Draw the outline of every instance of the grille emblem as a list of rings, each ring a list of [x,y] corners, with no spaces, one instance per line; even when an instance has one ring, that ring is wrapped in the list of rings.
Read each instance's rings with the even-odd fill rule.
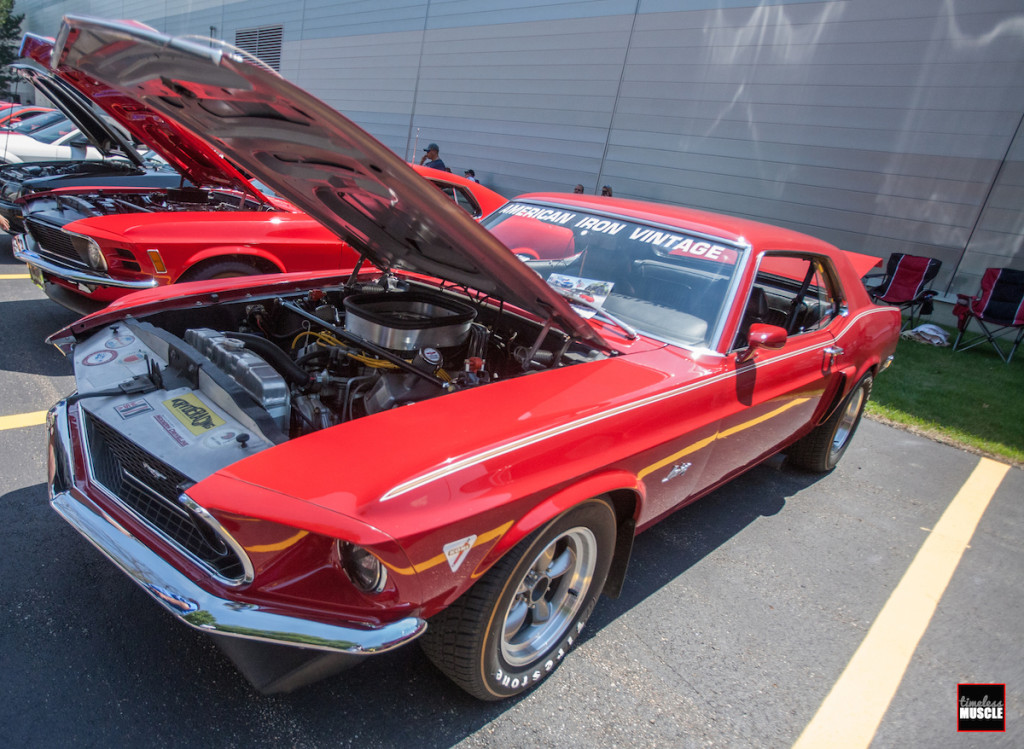
[[[141,465],[150,476],[156,480],[161,481],[165,481],[169,478],[167,476],[147,463],[148,462],[143,461]]]

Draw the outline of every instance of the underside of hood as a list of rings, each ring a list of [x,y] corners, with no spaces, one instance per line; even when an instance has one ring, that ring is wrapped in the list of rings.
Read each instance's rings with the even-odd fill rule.
[[[54,46],[52,65],[62,76],[76,70],[143,104],[215,150],[319,221],[381,269],[404,269],[438,277],[520,306],[576,337],[609,349],[595,329],[573,311],[568,303],[494,237],[395,154],[341,114],[239,50],[222,43],[210,43],[166,36],[140,24],[67,16]]]
[[[108,123],[98,114],[87,98],[63,82],[57,79],[47,72],[29,64],[17,63],[11,65],[19,74],[41,93],[74,124],[87,140],[98,150],[106,156],[120,155],[141,167],[144,161],[124,134]]]
[[[65,107],[70,99],[83,102],[95,128],[111,129],[87,103],[94,102],[138,140],[158,154],[180,174],[197,186],[230,188],[249,192],[262,202],[267,200],[244,176],[203,140],[196,138],[148,107],[79,71],[50,69],[53,40],[33,34],[24,34],[19,55],[44,66],[45,70],[26,64],[17,64],[20,73],[44,93],[78,125],[78,121]],[[141,165],[143,161],[129,144],[124,143],[134,156],[129,157]],[[61,100],[54,99],[49,90],[63,96]]]

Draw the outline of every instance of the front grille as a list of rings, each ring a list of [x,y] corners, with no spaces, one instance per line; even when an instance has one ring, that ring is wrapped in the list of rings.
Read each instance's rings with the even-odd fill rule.
[[[245,566],[229,544],[208,523],[179,501],[180,494],[193,482],[172,467],[141,449],[108,425],[88,414],[86,420],[86,435],[94,479],[144,522],[177,545],[185,552],[229,582],[239,582],[245,577]]]
[[[29,232],[36,242],[40,253],[60,262],[82,269],[90,269],[87,264],[76,251],[69,235],[64,232],[60,228],[27,216],[25,223]]]

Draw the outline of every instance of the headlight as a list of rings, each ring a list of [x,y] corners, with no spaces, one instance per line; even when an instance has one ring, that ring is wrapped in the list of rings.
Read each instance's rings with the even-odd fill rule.
[[[102,271],[106,271],[108,267],[107,262],[98,244],[91,238],[81,235],[73,234],[68,232],[74,247],[78,254],[86,259],[89,265],[95,270]]]
[[[343,569],[354,585],[363,592],[373,594],[380,593],[384,588],[387,581],[387,573],[386,568],[380,560],[364,548],[346,542],[338,541],[339,556]]]

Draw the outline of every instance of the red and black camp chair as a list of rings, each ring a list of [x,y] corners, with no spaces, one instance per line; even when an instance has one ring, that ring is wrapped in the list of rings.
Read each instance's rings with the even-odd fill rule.
[[[941,267],[941,261],[933,258],[897,253],[893,253],[888,260],[885,274],[877,285],[865,287],[875,303],[884,303],[900,307],[901,311],[907,311],[909,315],[903,327],[915,327],[915,317],[918,323],[921,315],[931,314],[933,310],[932,298],[939,293],[926,287],[937,275]],[[866,282],[870,279],[879,277],[878,273],[864,277]]]
[[[953,351],[966,350],[985,342],[991,343],[1005,363],[1009,363],[1018,346],[1024,338],[1024,271],[1005,268],[988,268],[983,275],[979,294],[974,297],[958,294],[958,300],[952,311],[958,319],[958,334],[953,346]],[[983,332],[968,340],[962,340],[972,319],[976,319]],[[1001,337],[1008,337],[1011,345],[1008,351],[997,341]]]

